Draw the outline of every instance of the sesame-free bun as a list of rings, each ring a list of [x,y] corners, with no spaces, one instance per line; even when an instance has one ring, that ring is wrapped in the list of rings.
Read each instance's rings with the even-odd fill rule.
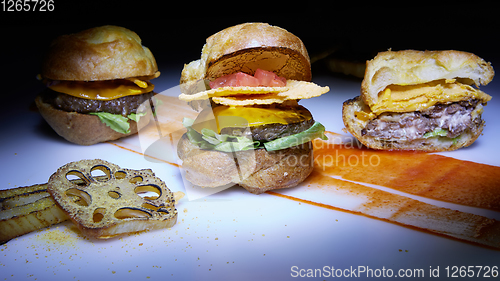
[[[158,69],[155,59],[150,50],[146,47],[142,46],[140,37],[134,32],[122,27],[108,25],[89,29],[73,34],[60,36],[52,42],[42,65],[41,77],[55,80],[86,81],[94,81],[120,79],[141,76],[149,76],[154,74]]]
[[[367,61],[366,66],[365,75],[361,87],[361,96],[364,102],[371,107],[378,102],[380,92],[390,85],[413,85],[420,84],[442,79],[449,79],[462,78],[461,82],[465,82],[478,86],[488,84],[493,79],[494,71],[490,63],[471,53],[453,50],[439,51],[427,51],[406,50],[402,51],[389,51],[379,53],[374,59]]]
[[[124,134],[115,131],[102,122],[100,120],[98,116],[87,114],[83,114],[75,112],[70,112],[54,108],[51,104],[44,102],[42,97],[40,95],[36,97],[35,102],[39,111],[42,116],[58,135],[73,143],[81,145],[92,145],[101,142],[110,141],[138,133],[138,124],[134,121],[128,120],[130,127],[130,133]],[[147,125],[150,119],[150,115],[149,114],[139,119],[139,127],[141,128]]]
[[[219,77],[241,71],[253,75],[257,68],[272,71],[279,76],[294,80],[311,81],[311,69],[309,56],[303,42],[295,35],[282,28],[264,23],[245,23],[227,28],[207,38],[206,43],[203,47],[200,59],[185,65],[181,75],[181,84],[202,79],[214,80]]]
[[[362,130],[366,128],[369,120],[362,120],[356,117],[356,112],[361,112],[367,110],[368,106],[363,101],[360,96],[354,98],[343,102],[342,114],[343,120],[347,130],[360,142],[369,148],[381,150],[406,150],[430,152],[439,152],[456,150],[460,148],[469,146],[476,141],[483,131],[484,125],[484,121],[464,131],[458,138],[454,139],[440,137],[432,138],[419,138],[411,141],[396,139],[396,138],[389,140],[380,139],[363,134]]]
[[[488,84],[493,79],[494,71],[490,63],[471,53],[453,50],[441,51],[427,51],[406,50],[397,52],[389,51],[380,53],[366,64],[365,76],[361,85],[361,96],[345,101],[343,105],[343,120],[347,130],[357,139],[369,148],[385,150],[408,150],[432,152],[450,151],[471,145],[482,133],[484,125],[481,115],[483,108],[491,97],[478,89],[474,89],[471,85],[479,86]],[[446,135],[426,135],[437,129],[445,130]]]
[[[178,158],[182,160],[182,167],[186,172],[185,176],[187,180],[196,185],[203,187],[216,187],[223,186],[227,184],[237,184],[254,194],[260,194],[269,190],[288,188],[296,186],[302,182],[309,176],[313,169],[313,150],[311,142],[277,151],[268,151],[262,148],[261,149],[232,152],[222,152],[214,150],[210,150],[200,149],[196,144],[192,144],[185,133],[180,140],[177,147]]]

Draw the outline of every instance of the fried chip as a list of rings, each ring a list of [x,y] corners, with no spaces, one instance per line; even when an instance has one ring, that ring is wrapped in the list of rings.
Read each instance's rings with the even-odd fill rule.
[[[209,98],[215,97],[219,97],[239,95],[265,94],[268,93],[278,93],[283,92],[288,90],[288,87],[259,87],[242,86],[238,87],[224,87],[212,89],[196,93],[191,95],[182,93],[179,97],[179,99],[188,102],[196,100],[205,100]]]
[[[184,101],[204,100],[210,98],[217,103],[230,106],[244,106],[258,104],[264,104],[281,103],[288,100],[306,99],[319,96],[329,91],[329,87],[322,87],[310,82],[293,80],[287,80],[287,85],[284,87],[225,87],[208,90],[189,95],[183,93],[178,98]]]
[[[322,87],[316,84],[311,82],[292,80],[288,80],[286,88],[288,88],[288,90],[284,92],[279,93],[278,96],[282,97],[286,97],[286,100],[297,99],[307,99],[319,96],[329,91],[329,86]]]
[[[277,103],[282,103],[287,99],[276,94],[271,94],[267,93],[269,94],[247,95],[230,96],[222,97],[213,97],[212,99],[215,103],[230,106],[240,106],[255,105],[255,104],[259,105]]]

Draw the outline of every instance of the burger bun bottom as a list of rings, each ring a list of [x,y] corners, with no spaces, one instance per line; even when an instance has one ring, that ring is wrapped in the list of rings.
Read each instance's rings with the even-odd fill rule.
[[[98,116],[65,111],[54,108],[52,105],[44,102],[41,96],[37,96],[35,102],[41,115],[57,134],[61,136],[70,142],[81,145],[92,145],[101,142],[114,140],[131,135],[136,134],[138,130],[137,122],[129,120],[130,132],[126,134],[123,134],[115,131],[100,121]],[[150,119],[148,115],[140,119],[141,127],[147,125]]]
[[[417,139],[410,141],[393,139],[395,140],[382,140],[362,134],[362,131],[366,126],[367,121],[361,121],[356,118],[356,112],[364,111],[368,106],[363,102],[362,97],[358,96],[343,103],[343,120],[347,130],[364,145],[372,149],[383,150],[405,150],[431,152],[435,152],[452,151],[460,148],[469,146],[476,141],[483,131],[484,126],[484,122],[479,124],[477,127],[467,129],[461,134],[457,140],[453,140],[449,138],[442,137],[423,139]]]
[[[313,151],[311,142],[281,150],[275,151],[268,151],[264,149],[248,150],[228,153],[212,150],[205,150],[190,142],[185,133],[178,143],[178,157],[183,161],[182,166],[185,171],[185,177],[189,182],[202,187],[217,187],[232,183],[237,184],[254,194],[260,194],[270,190],[294,187],[305,180],[313,170]]]

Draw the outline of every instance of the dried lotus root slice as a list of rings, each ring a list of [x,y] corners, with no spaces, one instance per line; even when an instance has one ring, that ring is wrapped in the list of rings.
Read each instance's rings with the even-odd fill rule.
[[[136,170],[119,168],[119,166],[100,159],[93,160],[83,160],[66,164],[50,177],[47,187],[48,191],[70,218],[79,228],[85,236],[104,239],[127,233],[172,227],[177,222],[177,211],[175,207],[174,194],[170,191],[162,180],[155,176],[151,169]],[[75,179],[81,179],[78,181],[71,181]]]

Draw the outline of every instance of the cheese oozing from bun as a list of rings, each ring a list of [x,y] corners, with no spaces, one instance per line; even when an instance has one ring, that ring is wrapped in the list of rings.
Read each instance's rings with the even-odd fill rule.
[[[210,129],[219,133],[225,128],[230,128],[235,127],[242,128],[260,126],[272,124],[282,124],[286,125],[291,123],[300,122],[311,119],[312,115],[309,111],[297,106],[288,108],[266,107],[240,107],[219,105],[209,110],[205,110],[200,113],[194,123],[192,128],[199,132],[204,128]]]
[[[153,91],[154,85],[146,81],[140,81],[144,83],[139,86],[137,84],[127,80],[113,80],[109,81],[98,81],[92,82],[70,81],[59,81],[48,87],[52,90],[79,98],[97,100],[110,100],[122,97],[147,93]]]
[[[484,107],[492,97],[475,87],[488,84],[494,77],[492,65],[474,54],[458,51],[421,51],[408,50],[396,52],[390,51],[380,53],[373,59],[367,62],[365,74],[361,87],[361,95],[343,103],[343,120],[348,131],[369,148],[393,150],[448,151],[470,145],[481,135],[484,125],[481,115]]]

